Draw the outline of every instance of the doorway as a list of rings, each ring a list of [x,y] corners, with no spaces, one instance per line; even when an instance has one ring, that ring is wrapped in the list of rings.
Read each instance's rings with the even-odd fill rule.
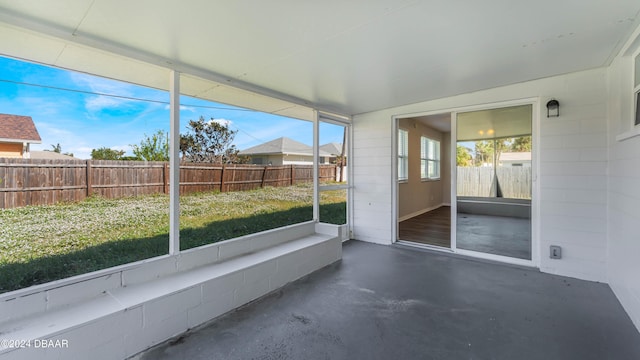
[[[535,243],[536,235],[535,176],[535,130],[534,121],[538,115],[535,99],[469,107],[409,116],[399,116],[395,118],[396,137],[394,146],[396,173],[394,195],[396,202],[396,240],[407,245],[433,248],[483,258],[530,266],[539,261]],[[432,145],[440,152],[430,150]],[[432,173],[438,175],[430,179]]]
[[[406,241],[423,246],[433,246],[444,249],[451,249],[451,172],[450,168],[451,124],[451,112],[411,117],[397,119],[397,140],[398,148],[397,152],[398,174],[397,182],[398,206],[397,238],[402,241]]]
[[[456,117],[456,207],[457,211],[456,232],[456,246],[458,250],[468,251],[530,261],[532,260],[532,195],[533,165],[532,128],[533,108],[532,104],[463,112],[457,112]]]

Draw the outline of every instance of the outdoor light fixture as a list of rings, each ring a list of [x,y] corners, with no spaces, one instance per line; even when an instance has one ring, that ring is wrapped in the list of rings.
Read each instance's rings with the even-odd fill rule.
[[[547,117],[559,117],[559,103],[557,100],[553,99],[549,101],[548,101],[546,105],[547,109]]]

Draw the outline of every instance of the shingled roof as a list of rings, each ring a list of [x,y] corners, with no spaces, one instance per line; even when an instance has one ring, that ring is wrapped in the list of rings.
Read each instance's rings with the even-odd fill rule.
[[[342,150],[342,144],[340,143],[332,142],[320,146],[320,150],[332,155],[336,156],[341,154]]]
[[[241,155],[275,155],[279,154],[313,156],[313,148],[310,146],[286,137],[281,137],[265,143],[243,150],[238,153]],[[320,150],[320,156],[330,156],[330,154]]]
[[[30,116],[26,116],[6,114],[0,114],[0,141],[7,142],[18,142],[41,143],[41,138]]]

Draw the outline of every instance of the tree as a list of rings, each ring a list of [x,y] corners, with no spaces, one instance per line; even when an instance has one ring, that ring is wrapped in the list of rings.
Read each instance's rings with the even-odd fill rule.
[[[121,150],[114,150],[106,147],[102,147],[97,149],[92,149],[91,154],[91,158],[94,160],[123,160],[123,158],[125,151]]]
[[[483,164],[493,164],[494,147],[493,141],[475,141],[475,166],[483,166]]]
[[[66,155],[72,157],[73,157],[73,153],[68,152],[62,153],[62,149],[60,143],[58,143],[55,145],[51,144],[52,150],[45,149],[44,151],[52,151],[56,153],[61,153],[59,154]]]
[[[472,156],[470,153],[470,149],[460,145],[457,145],[457,152],[456,156],[457,166],[464,166],[462,167],[471,166],[472,164]]]
[[[238,155],[239,151],[232,143],[238,130],[233,130],[229,129],[228,125],[217,122],[212,118],[207,122],[202,115],[197,121],[191,120],[187,126],[189,132],[181,136],[180,141],[180,149],[183,159],[195,162],[226,163],[247,163],[249,158]]]
[[[531,142],[531,136],[524,136],[520,137],[514,138],[510,145],[510,151],[515,152],[531,152],[532,145]]]
[[[147,136],[145,133],[145,138],[141,141],[139,145],[131,144],[132,151],[138,160],[151,161],[169,161],[169,135],[162,130],[156,130],[158,131],[151,136]]]

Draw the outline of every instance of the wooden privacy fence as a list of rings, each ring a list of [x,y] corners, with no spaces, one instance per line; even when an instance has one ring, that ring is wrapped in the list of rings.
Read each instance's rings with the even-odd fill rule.
[[[494,195],[491,191],[493,186],[494,176],[494,169],[491,167],[457,167],[457,196],[488,197]],[[532,174],[531,167],[498,167],[496,170],[498,180],[503,197],[508,198],[512,198],[531,199]]]
[[[169,164],[164,162],[117,161],[101,160],[43,160],[2,158],[0,162],[0,208],[12,208],[30,205],[48,205],[63,202],[78,202],[93,194],[108,198],[115,198],[164,193],[169,193]],[[258,165],[221,165],[198,163],[181,163],[180,168],[180,194],[218,190],[222,192],[250,190],[266,186],[286,186],[313,181],[313,165],[262,166]],[[336,167],[332,165],[320,165],[320,181],[331,181],[336,179]]]

